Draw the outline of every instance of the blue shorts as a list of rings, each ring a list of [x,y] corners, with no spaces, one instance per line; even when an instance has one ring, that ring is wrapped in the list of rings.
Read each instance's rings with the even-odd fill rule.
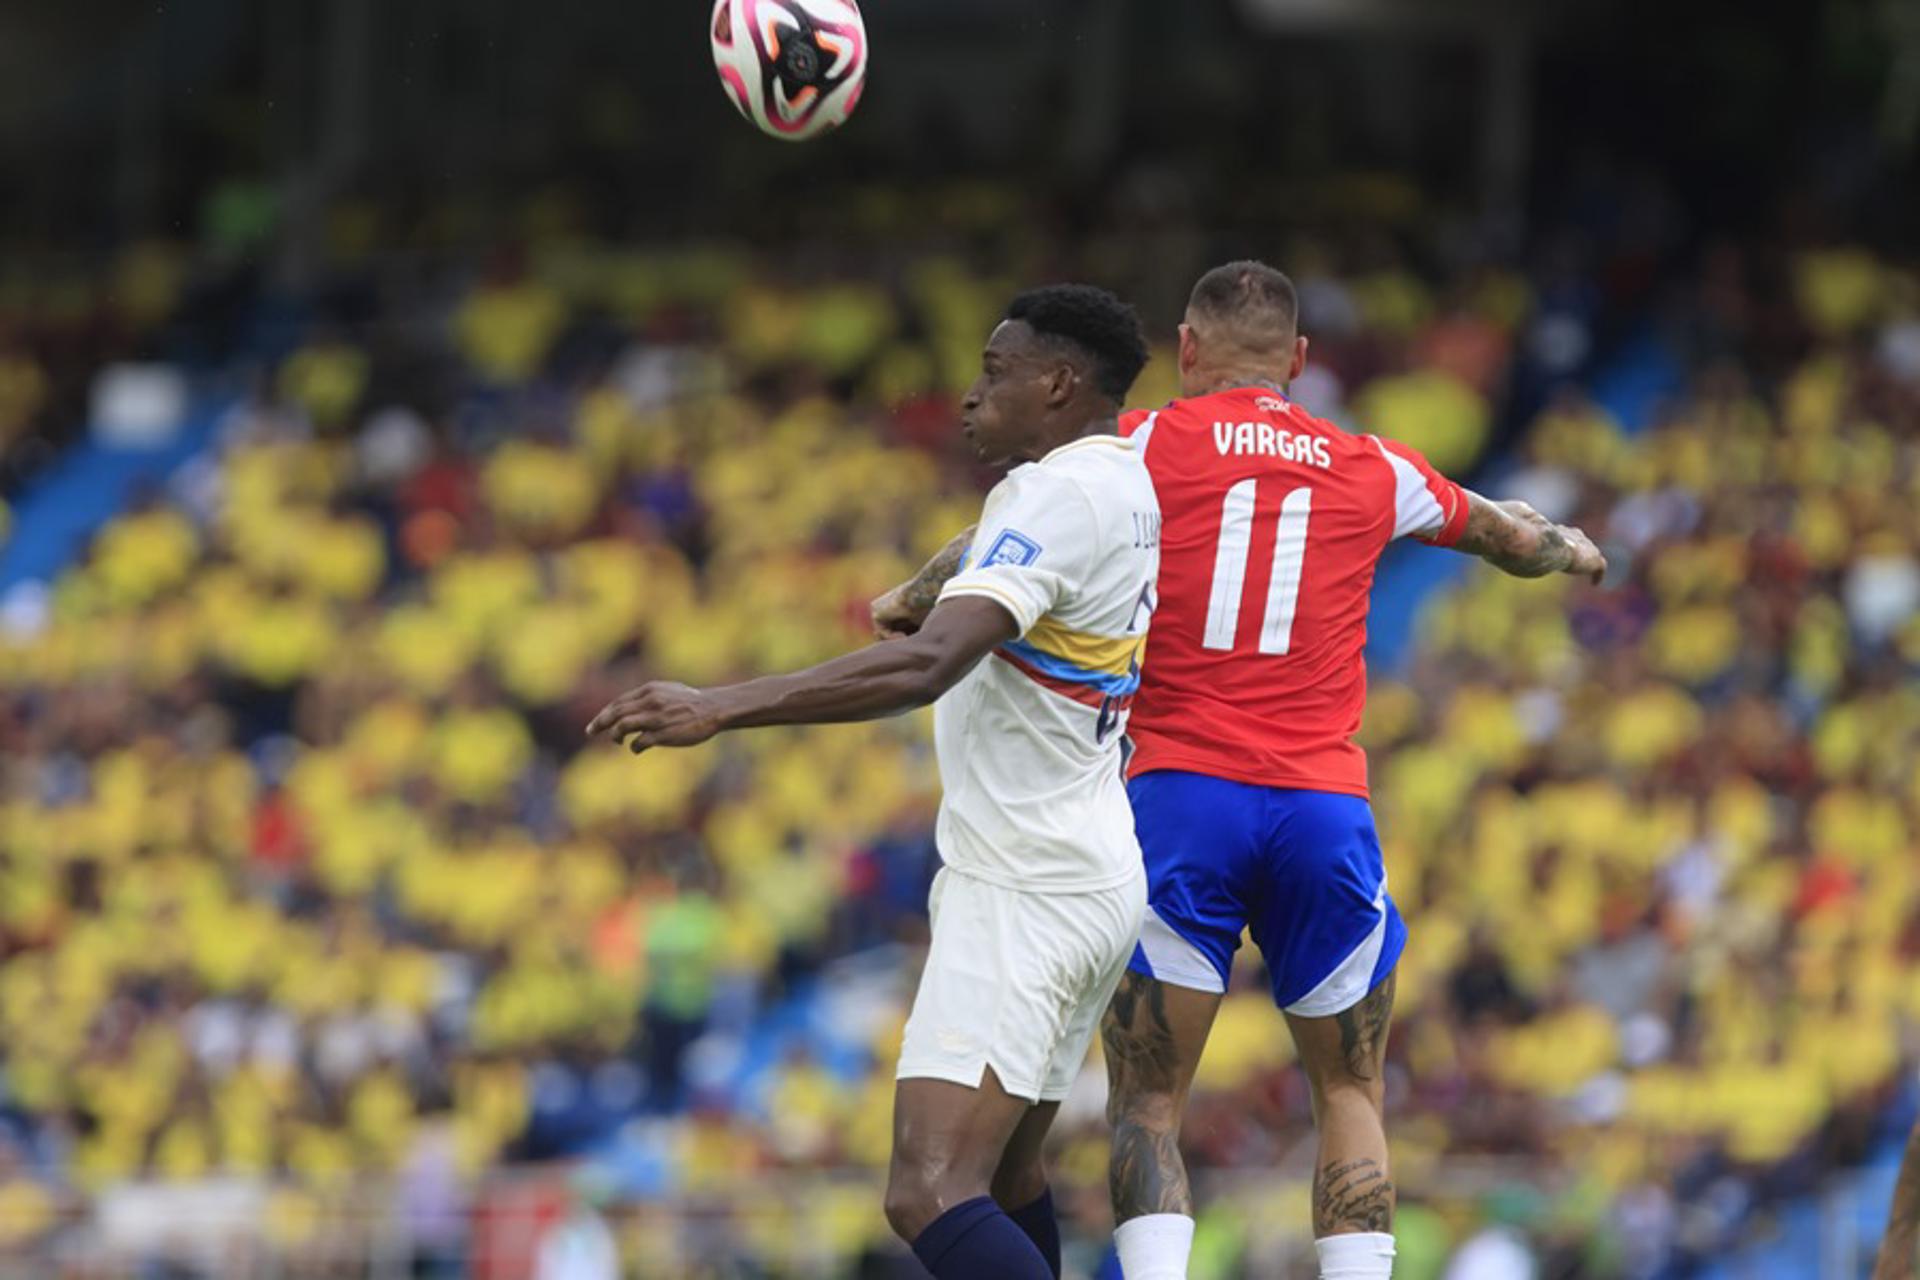
[[[1128,785],[1149,880],[1149,907],[1130,969],[1173,985],[1223,993],[1243,931],[1249,929],[1271,972],[1274,1002],[1287,1013],[1311,1017],[1333,1016],[1352,1007],[1390,975],[1406,945],[1406,927],[1386,888],[1387,878],[1369,804],[1363,798],[1335,793],[1262,787],[1178,771],[1155,771],[1136,778]]]

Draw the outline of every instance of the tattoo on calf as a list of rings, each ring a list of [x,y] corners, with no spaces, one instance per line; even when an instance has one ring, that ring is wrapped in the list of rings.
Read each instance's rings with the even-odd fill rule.
[[[1152,1214],[1192,1214],[1192,1199],[1187,1173],[1179,1151],[1177,1134],[1149,1128],[1125,1116],[1114,1124],[1112,1153],[1109,1169],[1109,1188],[1117,1223]]]
[[[1316,1171],[1312,1192],[1314,1231],[1319,1237],[1352,1232],[1390,1232],[1396,1191],[1379,1163],[1369,1157],[1325,1165]]]
[[[1110,1190],[1117,1221],[1158,1213],[1192,1213],[1192,1202],[1187,1173],[1178,1148],[1177,1112],[1168,1100],[1179,1084],[1179,1056],[1165,1011],[1164,988],[1154,980],[1129,972],[1114,996],[1101,1028],[1110,1083],[1109,1116],[1113,1129],[1113,1151],[1110,1167]]]

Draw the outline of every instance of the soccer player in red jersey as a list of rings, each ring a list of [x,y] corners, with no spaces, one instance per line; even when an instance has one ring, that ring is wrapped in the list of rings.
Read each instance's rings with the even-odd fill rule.
[[[1142,442],[1163,515],[1159,604],[1130,730],[1129,791],[1150,882],[1141,946],[1103,1024],[1115,1134],[1110,1174],[1120,1256],[1127,1280],[1184,1278],[1193,1234],[1191,1191],[1178,1148],[1181,1113],[1244,930],[1260,947],[1309,1081],[1320,1140],[1311,1202],[1324,1280],[1383,1280],[1391,1274],[1393,1196],[1383,1118],[1383,1069],[1396,966],[1407,932],[1391,897],[1369,805],[1365,753],[1353,742],[1364,709],[1366,620],[1376,564],[1390,543],[1405,536],[1477,556],[1518,577],[1568,573],[1600,580],[1606,562],[1589,538],[1516,502],[1494,503],[1444,478],[1413,449],[1317,419],[1286,396],[1306,361],[1293,284],[1278,270],[1241,261],[1212,271],[1196,285],[1180,335],[1183,400],[1122,419],[1121,430]],[[951,547],[911,582],[875,602],[875,622],[884,635],[911,632],[955,556]]]

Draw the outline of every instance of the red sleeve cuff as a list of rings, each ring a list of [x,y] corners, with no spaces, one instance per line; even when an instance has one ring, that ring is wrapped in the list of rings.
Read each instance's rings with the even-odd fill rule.
[[[1430,544],[1442,548],[1452,548],[1464,534],[1470,513],[1470,504],[1465,490],[1449,481],[1445,481],[1435,495],[1447,517],[1441,528],[1427,539]]]

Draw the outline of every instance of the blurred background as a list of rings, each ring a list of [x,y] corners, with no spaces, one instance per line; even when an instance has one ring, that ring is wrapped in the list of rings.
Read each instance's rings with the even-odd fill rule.
[[[926,720],[753,735],[639,762],[580,738],[606,697],[652,674],[708,683],[820,659],[862,642],[867,601],[972,519],[989,482],[956,442],[955,402],[1007,297],[1036,282],[1091,279],[1136,301],[1161,348],[1135,403],[1174,392],[1169,346],[1191,281],[1223,259],[1261,255],[1299,280],[1315,364],[1295,393],[1320,415],[1414,443],[1457,478],[1595,530],[1617,570],[1604,591],[1506,580],[1425,548],[1395,553],[1377,589],[1367,741],[1394,889],[1411,923],[1390,1072],[1402,1280],[1864,1276],[1916,1096],[1920,1012],[1920,4],[1900,0],[871,0],[869,92],[841,136],[785,148],[741,123],[711,73],[705,0],[142,0],[13,1],[0,10],[0,1261],[7,1276],[884,1279],[919,1275],[879,1215],[894,1053],[923,946],[937,788]],[[1195,1277],[1310,1277],[1308,1097],[1253,958],[1242,958],[1185,1135],[1203,1203]],[[1056,1167],[1073,1277],[1106,1266],[1104,1083],[1096,1061],[1061,1117]]]

